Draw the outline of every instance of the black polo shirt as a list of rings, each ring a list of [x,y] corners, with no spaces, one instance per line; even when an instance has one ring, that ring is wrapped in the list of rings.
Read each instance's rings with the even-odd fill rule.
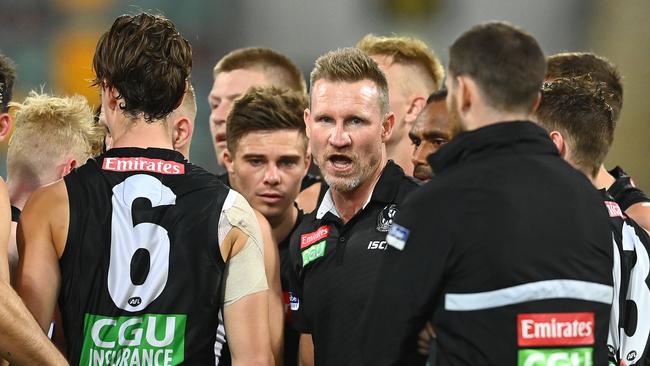
[[[386,234],[392,222],[392,218],[407,195],[419,186],[415,179],[406,176],[400,167],[390,160],[383,171],[367,204],[345,225],[336,213],[331,196],[331,191],[327,193],[316,211],[306,216],[291,236],[290,251],[296,282],[294,290],[300,302],[298,312],[294,314],[293,324],[300,332],[313,334],[316,365],[335,365],[360,364],[357,326],[371,294],[386,247]]]

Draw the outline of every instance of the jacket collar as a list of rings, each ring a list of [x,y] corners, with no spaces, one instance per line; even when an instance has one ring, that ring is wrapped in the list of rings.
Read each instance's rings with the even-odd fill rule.
[[[461,163],[485,156],[504,153],[519,154],[548,154],[559,155],[557,149],[549,137],[547,131],[530,121],[508,121],[494,124],[460,134],[451,141],[443,146],[435,153],[428,157],[428,161],[434,172],[438,174],[447,169]]]

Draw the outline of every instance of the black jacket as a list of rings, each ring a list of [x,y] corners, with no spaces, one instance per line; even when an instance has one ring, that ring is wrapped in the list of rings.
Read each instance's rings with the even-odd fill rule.
[[[598,193],[584,176],[563,161],[544,130],[530,122],[507,122],[489,126],[461,134],[429,158],[436,177],[409,196],[396,217],[387,237],[389,247],[365,325],[363,352],[365,365],[415,365],[417,334],[427,321],[431,321],[437,334],[438,350],[437,365],[517,365],[529,358],[548,359],[554,351],[556,357],[593,358],[593,365],[607,365],[606,343],[612,288],[612,241],[606,210]]]

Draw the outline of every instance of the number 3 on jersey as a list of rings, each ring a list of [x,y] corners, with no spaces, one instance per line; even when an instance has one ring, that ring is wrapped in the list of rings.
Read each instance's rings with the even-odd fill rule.
[[[110,261],[108,275],[108,288],[110,296],[117,307],[124,310],[132,312],[143,310],[161,294],[167,283],[169,267],[170,242],[167,230],[155,223],[145,222],[135,225],[132,216],[132,204],[138,198],[146,198],[151,202],[151,206],[155,207],[175,204],[176,197],[169,187],[163,185],[161,181],[144,173],[131,176],[113,188]],[[150,262],[148,274],[141,284],[134,284],[131,275],[131,263],[135,254],[140,250],[148,251]]]

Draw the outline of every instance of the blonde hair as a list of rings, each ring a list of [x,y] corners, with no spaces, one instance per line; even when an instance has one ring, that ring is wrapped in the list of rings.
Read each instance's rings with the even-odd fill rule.
[[[371,56],[377,55],[381,55],[390,57],[392,62],[403,65],[413,66],[420,70],[420,74],[425,78],[425,84],[430,88],[429,93],[441,88],[444,77],[444,69],[441,63],[432,50],[422,41],[416,38],[401,36],[376,36],[369,33],[357,43],[356,47]]]
[[[310,93],[313,92],[314,84],[321,79],[334,82],[341,82],[352,83],[365,80],[370,80],[375,84],[378,90],[378,101],[381,113],[384,114],[388,113],[390,109],[389,105],[388,86],[385,75],[374,60],[357,48],[341,48],[329,52],[319,57],[315,62],[315,66],[310,75]]]
[[[303,75],[295,63],[286,56],[274,50],[263,47],[251,47],[249,48],[242,48],[232,51],[218,61],[213,70],[213,77],[216,78],[219,73],[243,69],[248,70],[258,70],[262,71],[275,87],[287,88],[294,91],[306,94],[306,84]]]
[[[82,165],[88,159],[100,153],[104,143],[104,129],[94,123],[93,112],[84,97],[77,95],[70,97],[56,97],[32,91],[22,104],[16,103],[11,103],[12,107],[18,107],[15,118],[15,127],[9,143],[7,155],[7,167],[9,175],[18,173],[26,169],[39,178],[44,185],[46,177],[52,176],[52,168],[62,163],[62,159],[72,158],[76,160],[78,165]]]

